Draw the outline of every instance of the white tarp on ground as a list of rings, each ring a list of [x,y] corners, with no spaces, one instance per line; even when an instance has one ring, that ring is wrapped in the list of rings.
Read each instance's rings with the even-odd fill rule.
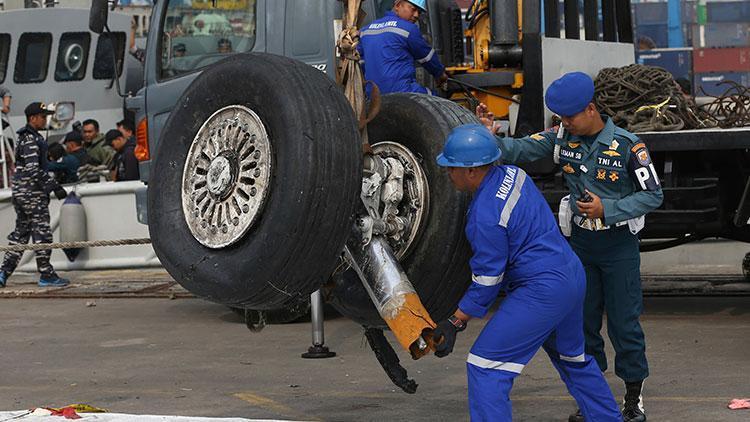
[[[147,422],[209,422],[294,422],[289,421],[262,419],[228,418],[194,417],[178,416],[156,415],[136,415],[112,413],[78,413],[81,418],[75,420],[82,421],[128,422],[144,421]],[[71,420],[61,416],[39,415],[34,415],[28,410],[19,411],[0,412],[0,422],[14,422],[19,421],[28,422],[32,421],[45,422],[62,422]]]

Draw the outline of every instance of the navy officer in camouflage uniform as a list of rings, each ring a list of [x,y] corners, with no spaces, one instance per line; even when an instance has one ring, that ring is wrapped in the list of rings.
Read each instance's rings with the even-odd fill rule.
[[[567,73],[551,84],[544,97],[547,107],[562,118],[562,127],[518,139],[498,138],[504,161],[510,163],[529,162],[552,156],[561,167],[571,195],[561,202],[561,228],[570,238],[571,245],[586,269],[587,289],[584,307],[584,326],[587,354],[594,356],[602,372],[608,368],[601,334],[603,311],[607,313],[607,330],[615,352],[615,374],[624,380],[626,388],[623,412],[624,422],[646,421],[642,403],[643,380],[649,375],[645,351],[645,337],[639,321],[642,310],[642,301],[638,231],[643,227],[643,216],[661,205],[663,198],[660,182],[646,146],[636,135],[614,125],[610,117],[600,114],[593,103],[594,83],[588,75],[580,72]],[[493,116],[481,104],[476,113],[485,124],[491,126]],[[580,411],[569,417],[570,422],[583,420]]]
[[[47,116],[54,112],[47,110],[43,103],[35,102],[27,106],[25,110],[27,125],[18,131],[18,143],[15,150],[16,169],[12,182],[12,200],[17,216],[15,229],[8,237],[10,245],[26,244],[31,236],[35,243],[52,243],[49,209],[49,195],[52,191],[58,199],[65,199],[66,192],[47,172],[47,142],[39,132],[47,123]],[[40,287],[56,287],[68,285],[69,281],[58,276],[50,262],[51,249],[36,251],[37,269],[42,274],[38,283]],[[0,287],[4,287],[10,275],[15,269],[23,252],[6,252],[0,271]]]

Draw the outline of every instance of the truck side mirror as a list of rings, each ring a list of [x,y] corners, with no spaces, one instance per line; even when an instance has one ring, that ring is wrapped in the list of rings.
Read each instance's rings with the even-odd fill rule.
[[[104,30],[104,28],[107,22],[108,14],[108,0],[92,0],[89,18],[89,29],[93,32],[97,34],[101,34]]]

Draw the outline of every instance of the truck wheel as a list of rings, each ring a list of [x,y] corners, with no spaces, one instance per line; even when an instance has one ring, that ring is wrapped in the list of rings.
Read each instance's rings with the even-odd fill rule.
[[[416,232],[410,234],[404,243],[397,245],[391,244],[410,280],[433,319],[438,320],[446,318],[453,312],[471,280],[469,265],[470,247],[464,235],[465,214],[470,200],[469,196],[454,189],[446,171],[435,163],[435,158],[441,151],[447,135],[454,127],[468,123],[477,123],[472,113],[450,101],[441,98],[417,94],[391,94],[383,97],[380,114],[368,125],[368,135],[375,154],[391,157],[395,156],[405,162],[414,161],[407,156],[417,157],[417,175],[427,187],[427,200],[412,204],[421,214]],[[384,324],[354,271],[350,269],[334,276],[330,302],[340,313],[366,326],[384,328]]]
[[[149,227],[154,248],[162,264],[181,285],[195,294],[226,305],[262,310],[277,309],[307,298],[327,280],[337,263],[337,258],[350,232],[362,176],[361,144],[352,110],[339,88],[321,72],[300,62],[271,54],[253,53],[234,55],[203,71],[184,93],[170,114],[155,152],[148,192]]]

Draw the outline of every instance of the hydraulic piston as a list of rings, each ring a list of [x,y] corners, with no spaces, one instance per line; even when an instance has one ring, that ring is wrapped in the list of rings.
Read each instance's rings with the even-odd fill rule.
[[[345,249],[345,253],[347,260],[359,277],[381,316],[391,329],[399,342],[404,348],[409,351],[413,359],[418,359],[434,349],[431,334],[436,325],[421,302],[414,288],[398,262],[386,240],[380,236],[374,236],[367,245],[354,245],[350,243]]]

